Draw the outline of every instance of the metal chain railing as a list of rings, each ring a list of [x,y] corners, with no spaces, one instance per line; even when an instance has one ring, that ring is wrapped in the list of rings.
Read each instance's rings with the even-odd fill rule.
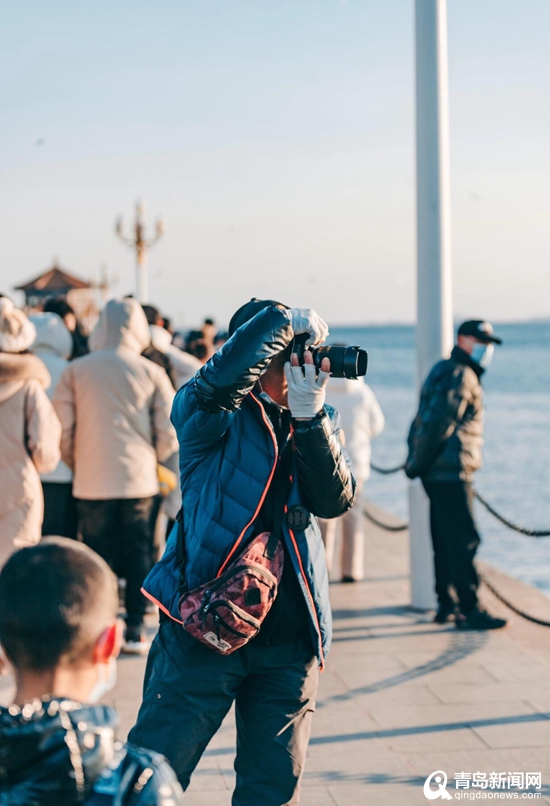
[[[478,491],[474,489],[474,496],[485,508],[490,513],[504,525],[516,532],[524,535],[536,538],[550,537],[550,530],[536,530],[521,526],[509,520],[494,509]],[[381,468],[371,462],[371,469],[380,474],[385,475],[391,475],[404,469],[404,465],[393,468]],[[390,531],[401,531],[408,527],[406,526],[395,529]],[[377,523],[381,528],[385,528],[381,523]]]
[[[550,621],[543,620],[536,617],[532,616],[516,606],[500,593],[493,583],[489,581],[485,575],[479,574],[480,579],[493,594],[500,601],[515,613],[526,620],[541,626],[550,627]]]
[[[408,523],[403,524],[393,525],[386,524],[379,520],[373,515],[369,511],[365,506],[363,512],[364,516],[372,523],[385,531],[392,532],[401,532],[406,530],[410,527]]]
[[[477,490],[474,490],[474,495],[476,498],[487,510],[491,514],[502,523],[509,528],[521,534],[528,536],[537,538],[548,537],[550,536],[550,530],[534,530],[523,527],[513,523],[497,512],[483,497]]]
[[[550,536],[550,530],[534,530],[519,526],[508,520],[494,509],[477,490],[474,490],[474,496],[487,510],[491,514],[505,526],[521,534],[532,537],[539,538]],[[529,622],[546,627],[550,627],[550,621],[544,620],[531,615],[515,605],[497,589],[493,583],[484,575],[480,574],[480,579],[496,598],[512,611]],[[366,507],[362,510],[366,518],[380,528],[392,532],[399,532],[407,530],[410,524],[403,524],[396,526],[391,526],[380,521],[371,514]],[[380,468],[371,463],[371,469],[383,475],[389,475],[402,470],[403,466],[390,469]]]
[[[405,465],[403,464],[399,466],[392,468],[382,468],[375,465],[371,461],[371,469],[380,474],[385,475],[390,475],[398,472],[404,469]]]

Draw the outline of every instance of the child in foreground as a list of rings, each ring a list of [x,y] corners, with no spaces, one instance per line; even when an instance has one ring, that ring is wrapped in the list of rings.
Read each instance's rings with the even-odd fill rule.
[[[0,708],[0,806],[139,806],[182,806],[184,794],[164,756],[115,741],[116,712],[108,706],[95,704],[114,685],[116,678],[116,659],[121,641],[121,630],[116,618],[118,599],[116,580],[106,563],[90,549],[69,539],[53,538],[14,553],[0,572],[0,644],[14,671],[16,686],[15,701],[9,708]]]

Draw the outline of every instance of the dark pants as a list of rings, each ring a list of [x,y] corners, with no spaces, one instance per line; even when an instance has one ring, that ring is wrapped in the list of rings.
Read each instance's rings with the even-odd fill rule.
[[[236,786],[232,801],[233,806],[293,806],[299,802],[300,783],[309,738],[318,682],[318,665],[308,641],[275,646],[256,645],[253,641],[227,657],[215,653],[187,634],[180,625],[164,617],[150,652],[144,681],[144,697],[136,725],[128,736],[131,742],[165,754],[185,790],[191,775],[210,740],[217,731],[234,701],[237,726]]]
[[[153,537],[152,542],[151,567],[157,563],[160,558],[160,546],[157,537],[157,524],[163,499],[162,495],[155,495],[151,511],[151,526]]]
[[[146,498],[102,500],[77,500],[80,533],[84,543],[94,550],[108,562],[118,576],[126,579],[125,601],[128,626],[139,627],[143,623],[146,601],[141,592],[142,583],[152,566],[153,539],[152,514],[155,496]]]
[[[72,494],[72,483],[42,482],[42,486],[44,498],[44,518],[41,532],[42,536],[58,536],[76,539],[77,535],[77,515],[76,502]]]
[[[430,521],[433,546],[437,597],[440,605],[449,605],[453,602],[450,592],[451,585],[456,592],[461,612],[467,613],[477,606],[477,592],[479,585],[479,580],[474,563],[474,558],[480,542],[480,537],[475,525],[473,511],[473,491],[470,483],[458,481],[456,482],[424,482],[424,486],[430,500]]]

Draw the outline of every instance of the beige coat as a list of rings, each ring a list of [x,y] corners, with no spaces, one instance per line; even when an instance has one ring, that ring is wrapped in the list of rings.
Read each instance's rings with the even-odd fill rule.
[[[42,361],[30,354],[18,354],[0,353],[0,567],[5,562],[14,549],[37,543],[40,539],[43,516],[43,498],[39,473],[47,473],[55,468],[60,458],[59,444],[61,429],[53,408],[44,390],[50,384],[50,376]]]
[[[76,498],[92,500],[141,498],[155,495],[158,491],[156,465],[169,457],[177,449],[177,439],[169,418],[174,391],[164,370],[139,355],[150,342],[148,325],[141,307],[135,299],[110,300],[102,313],[90,340],[91,354],[71,362],[64,371],[54,393],[53,402],[63,427],[61,445],[62,458],[74,471],[73,493]]]

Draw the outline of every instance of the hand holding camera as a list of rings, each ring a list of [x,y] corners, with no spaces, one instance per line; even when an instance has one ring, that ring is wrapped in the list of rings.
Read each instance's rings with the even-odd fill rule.
[[[325,358],[330,358],[331,373],[333,377],[354,379],[366,375],[368,364],[368,353],[357,346],[333,345],[323,345],[329,333],[328,326],[313,309],[305,309],[293,308],[288,310],[294,332],[293,352],[297,354],[299,364],[303,367],[309,347],[315,367],[319,370]]]
[[[303,420],[313,419],[322,410],[325,400],[327,383],[330,376],[330,361],[327,357],[323,359],[319,371],[315,366],[312,353],[307,350],[304,355],[304,364],[300,365],[297,354],[293,353],[291,357],[291,363],[287,362],[284,368],[288,386],[288,406],[294,419]]]
[[[313,309],[301,308],[293,308],[288,311],[295,337],[306,333],[308,337],[304,342],[306,346],[314,345],[323,343],[326,339],[329,333],[328,325],[324,321]]]

